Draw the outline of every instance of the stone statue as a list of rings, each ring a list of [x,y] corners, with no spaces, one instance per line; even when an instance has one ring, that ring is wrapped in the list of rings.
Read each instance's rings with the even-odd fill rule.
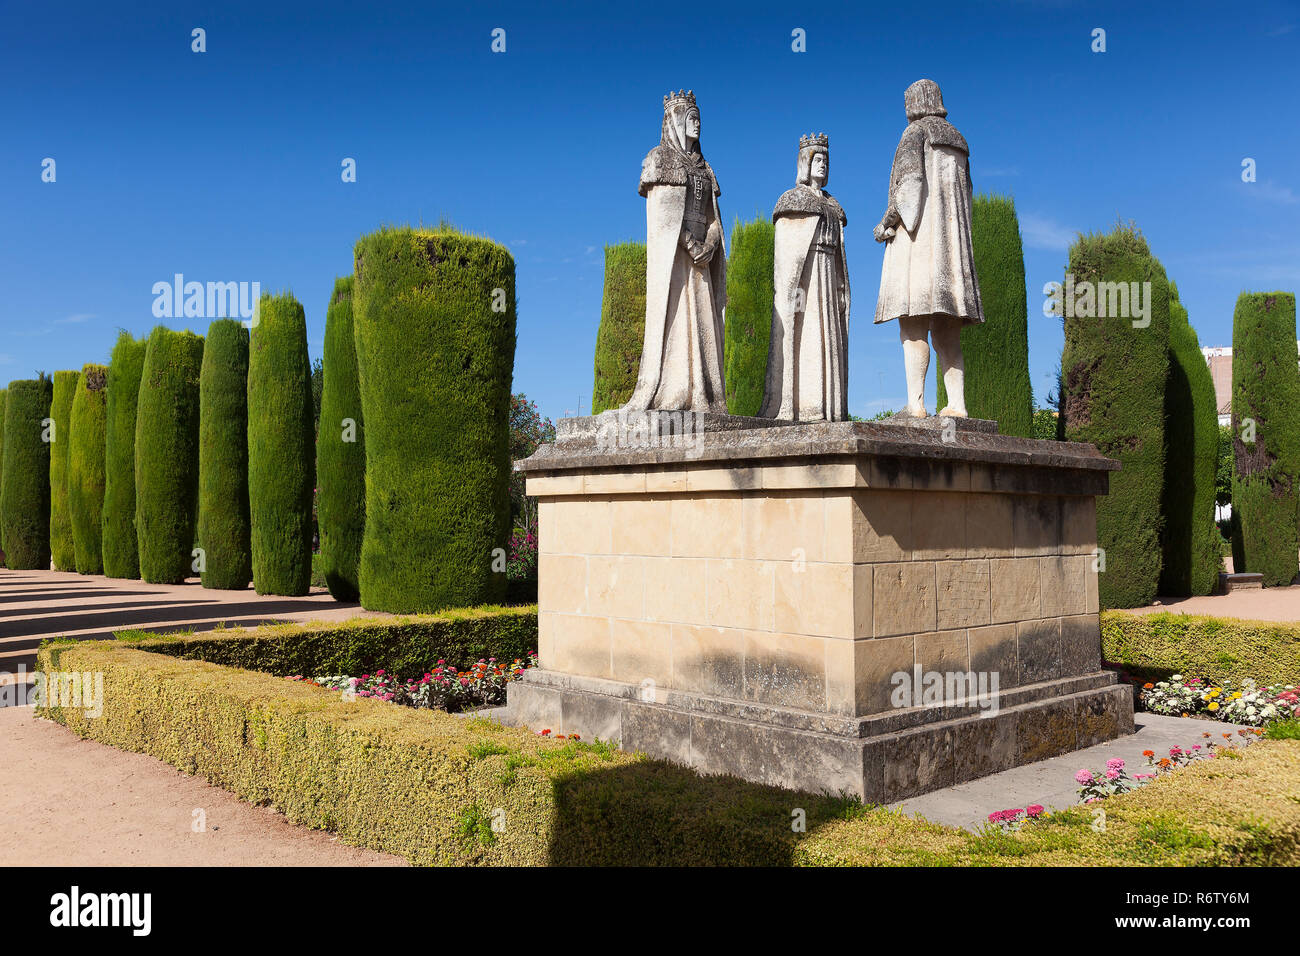
[[[797,164],[797,185],[780,196],[772,215],[775,224],[774,299],[764,401],[760,416],[791,420],[848,420],[847,393],[847,346],[850,294],[843,238],[846,216],[839,203],[824,190],[829,174],[828,139],[824,134],[801,136]]]
[[[625,410],[664,409],[727,413],[723,369],[725,284],[726,258],[718,199],[720,191],[715,175],[699,149],[700,118],[693,90],[665,96],[660,145],[651,150],[643,162],[639,191],[647,203],[647,281],[644,341],[637,385]]]
[[[948,396],[948,404],[938,415],[965,418],[964,370],[960,339],[961,327],[985,321],[973,258],[971,227],[972,189],[969,170],[969,149],[963,136],[947,121],[939,86],[926,78],[909,85],[904,96],[908,124],[896,150],[891,173],[888,208],[873,234],[886,247],[875,323],[899,319],[907,375],[908,405],[904,415],[926,417],[923,389],[930,356],[927,331],[934,345]]]

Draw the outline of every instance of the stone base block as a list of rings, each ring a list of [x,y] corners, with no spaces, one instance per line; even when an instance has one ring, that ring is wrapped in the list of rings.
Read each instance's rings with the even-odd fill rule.
[[[799,791],[845,793],[883,805],[1133,733],[1132,691],[1105,671],[1018,687],[1001,694],[994,707],[973,702],[900,710],[855,719],[669,690],[648,690],[638,685],[536,669],[508,687],[506,722],[555,733],[616,741],[623,748],[693,767],[702,772],[724,774]]]

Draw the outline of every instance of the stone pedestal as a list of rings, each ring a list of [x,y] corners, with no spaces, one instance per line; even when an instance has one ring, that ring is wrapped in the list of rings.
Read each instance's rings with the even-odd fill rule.
[[[1133,732],[1131,692],[1101,668],[1097,597],[1095,499],[1118,464],[1088,446],[999,436],[992,422],[946,419],[899,422],[780,423],[685,413],[610,414],[561,422],[556,441],[517,465],[540,504],[539,668],[509,687],[509,720],[538,729],[618,740],[622,746],[699,768],[797,789],[853,793],[869,801],[890,802]]]

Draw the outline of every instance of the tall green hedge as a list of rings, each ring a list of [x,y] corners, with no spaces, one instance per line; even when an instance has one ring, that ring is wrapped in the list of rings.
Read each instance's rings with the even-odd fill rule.
[[[7,397],[7,389],[0,389],[0,558],[2,558],[4,549],[3,540],[4,525],[3,514],[3,459],[4,437],[4,420]],[[0,567],[4,562],[0,560]]]
[[[109,577],[135,579],[140,575],[136,521],[135,442],[137,411],[141,379],[147,347],[147,339],[135,339],[125,331],[121,331],[111,353],[107,383],[105,453],[105,490],[102,521],[102,549],[104,572]]]
[[[970,417],[998,421],[1000,433],[1033,438],[1033,398],[1029,369],[1026,279],[1022,242],[1013,198],[1006,196],[982,194],[974,197],[972,212],[972,236],[975,267],[986,320],[982,324],[963,327],[961,338],[965,372],[964,391]],[[947,405],[947,392],[941,374],[938,379],[938,408]]]
[[[509,409],[516,336],[515,265],[507,249],[491,241],[445,229],[431,231],[402,228],[379,231],[359,239],[355,251],[354,323],[366,442],[366,520],[359,576],[362,604],[369,609],[410,612],[501,602],[507,578],[497,550],[505,548],[509,531]]]
[[[101,574],[103,570],[102,549],[102,514],[105,485],[105,452],[107,367],[100,364],[86,364],[80,375],[70,414],[70,441],[68,451],[68,496],[77,571],[82,574]]]
[[[774,258],[775,226],[768,217],[761,215],[751,222],[743,223],[737,218],[733,226],[727,269],[727,306],[725,312],[724,373],[728,410],[733,415],[755,416],[759,413],[764,396],[774,297]]]
[[[247,399],[249,356],[249,332],[238,319],[218,319],[210,325],[204,347],[200,379],[198,546],[203,549],[202,585],[207,588],[244,590],[252,579],[247,420]]]
[[[1234,570],[1261,573],[1265,586],[1289,585],[1298,569],[1297,505],[1300,500],[1300,374],[1297,368],[1296,309],[1294,293],[1242,293],[1234,311],[1232,406],[1235,468],[1232,486],[1232,505],[1236,522],[1234,530]],[[1246,441],[1253,427],[1253,442]]]
[[[1066,304],[1074,313],[1065,315],[1065,345],[1063,356],[1065,439],[1095,444],[1101,452],[1122,462],[1122,470],[1110,474],[1109,493],[1097,501],[1098,544],[1104,553],[1105,567],[1099,578],[1099,595],[1102,608],[1146,606],[1157,594],[1161,562],[1161,504],[1164,473],[1164,398],[1169,362],[1169,292],[1166,274],[1140,233],[1133,226],[1119,226],[1110,233],[1082,236],[1070,247],[1067,277],[1073,274],[1074,296]],[[1130,302],[1130,315],[1100,317],[1100,308],[1087,309],[1084,283],[1139,283],[1139,292],[1150,307],[1149,323],[1140,328]],[[1141,284],[1150,283],[1148,300]]]
[[[48,570],[51,562],[50,541],[50,444],[46,440],[46,421],[50,416],[53,394],[52,381],[42,373],[40,379],[14,381],[9,384],[5,409],[3,477],[0,504],[4,525],[3,535],[7,567],[19,570]]]
[[[1209,368],[1202,354],[1196,332],[1189,324],[1187,311],[1178,298],[1176,285],[1170,282],[1170,357],[1165,395],[1166,459],[1162,509],[1163,521],[1160,593],[1171,596],[1207,595],[1215,589],[1222,564],[1220,536],[1214,521],[1215,489],[1219,440],[1215,392]]]
[[[360,594],[358,574],[365,523],[365,445],[353,319],[353,276],[336,279],[327,314],[324,347],[324,378],[317,443],[317,512],[322,570],[331,595],[339,601],[356,601]]]
[[[248,462],[253,584],[258,594],[303,595],[310,591],[312,551],[312,502],[314,483],[314,414],[304,308],[290,293],[262,296],[258,321],[251,333],[248,379]],[[424,414],[436,414],[436,408],[426,408]]]
[[[644,336],[646,300],[646,245],[640,241],[605,246],[605,273],[600,322],[595,349],[592,415],[621,407],[630,399],[637,381]]]
[[[136,515],[140,573],[143,580],[154,583],[179,583],[191,575],[195,542],[198,475],[199,388],[204,338],[188,331],[173,331],[158,325],[150,335],[140,385],[135,438]]]
[[[55,569],[61,571],[74,571],[76,562],[69,507],[67,474],[70,442],[70,415],[80,373],[74,370],[64,370],[53,373],[53,398],[50,416],[52,420],[49,481],[50,485],[50,548]]]

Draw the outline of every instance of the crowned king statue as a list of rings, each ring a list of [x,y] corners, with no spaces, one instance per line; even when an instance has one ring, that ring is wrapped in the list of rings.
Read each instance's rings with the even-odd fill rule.
[[[717,196],[721,194],[715,174],[699,149],[700,117],[693,90],[665,95],[660,145],[651,150],[643,162],[639,192],[646,200],[647,232],[646,316],[643,347],[637,385],[625,408],[629,410],[658,409],[726,413],[723,365],[726,254]]]
[[[888,207],[873,234],[886,245],[875,323],[899,319],[905,361],[908,395],[907,416],[926,417],[923,392],[930,354],[927,332],[938,356],[949,404],[938,413],[942,416],[965,417],[964,372],[960,336],[962,326],[985,321],[973,258],[971,224],[972,190],[969,167],[969,151],[965,138],[947,121],[939,86],[926,78],[909,85],[904,96],[908,124],[896,150],[891,174]]]
[[[824,190],[829,175],[829,143],[824,133],[800,137],[797,165],[797,185],[780,196],[772,215],[775,224],[774,297],[764,402],[760,413],[763,417],[802,421],[847,420],[847,347],[850,294],[843,235],[846,217],[839,203]]]

